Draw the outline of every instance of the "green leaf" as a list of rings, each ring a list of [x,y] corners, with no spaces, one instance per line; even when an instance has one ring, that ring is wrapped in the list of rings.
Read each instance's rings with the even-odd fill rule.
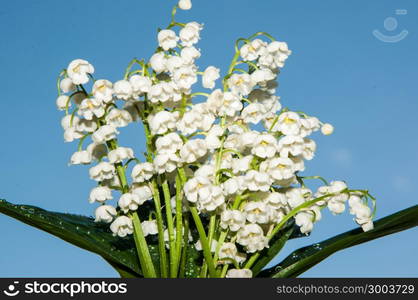
[[[374,229],[364,233],[361,228],[349,231],[336,236],[316,244],[304,247],[297,250],[292,253],[280,263],[274,267],[264,270],[258,274],[258,277],[271,277],[275,278],[292,277],[296,277],[306,271],[326,258],[336,252],[353,246],[373,240],[378,238],[414,227],[418,225],[418,205],[406,209],[374,222]]]
[[[93,218],[77,215],[52,212],[36,207],[27,205],[16,205],[0,199],[0,212],[24,223],[47,232],[63,240],[81,248],[97,254],[104,258],[123,278],[139,277],[143,276],[141,271],[133,237],[129,236],[125,238],[114,237],[110,231],[108,224],[96,223]],[[198,264],[201,259],[201,254],[191,245],[189,245],[185,272],[187,277],[197,277],[199,270]],[[151,257],[157,272],[159,272],[159,257],[158,246],[153,244],[148,245]],[[141,213],[143,218],[148,218],[148,210],[144,209]]]
[[[279,232],[282,234],[276,236],[280,236],[274,240],[271,241],[270,246],[269,248],[264,249],[264,251],[262,252],[260,257],[252,268],[253,275],[256,276],[280,251],[283,247],[287,241],[292,235],[295,229],[293,226],[291,226]]]
[[[114,262],[108,261],[107,261],[119,274],[121,278],[134,278],[143,277],[135,273],[125,267],[126,266],[115,264]]]
[[[185,266],[185,278],[196,278],[199,276],[200,272],[200,266],[202,263],[202,256],[200,252],[195,249],[194,245],[188,245],[187,250]]]
[[[33,206],[23,205],[15,205],[0,199],[0,212],[29,225],[47,232],[74,245],[97,254],[101,256],[115,268],[121,276],[129,276],[140,277],[142,273],[139,267],[138,259],[132,237],[124,238],[114,237],[110,231],[108,224],[95,223],[93,218],[78,215],[50,212]],[[150,251],[157,252],[157,247],[150,247]]]

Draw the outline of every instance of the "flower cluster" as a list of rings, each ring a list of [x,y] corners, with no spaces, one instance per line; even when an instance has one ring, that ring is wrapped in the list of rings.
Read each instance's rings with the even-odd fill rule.
[[[278,86],[277,79],[291,52],[285,42],[275,40],[267,33],[259,33],[235,43],[237,50],[229,68],[222,78],[220,69],[210,65],[200,72],[196,62],[202,52],[196,47],[203,25],[196,22],[178,23],[173,20],[169,27],[158,32],[158,48],[148,61],[132,60],[122,80],[93,79],[94,68],[89,62],[79,59],[72,61],[59,77],[57,107],[66,113],[61,122],[66,142],[79,140],[78,149],[70,159],[70,164],[94,164],[89,171],[90,178],[99,184],[90,191],[89,202],[99,204],[94,217],[96,221],[110,223],[110,229],[116,235],[124,237],[137,231],[144,236],[157,235],[173,253],[180,257],[184,241],[180,234],[189,235],[197,250],[204,250],[207,265],[212,260],[215,268],[221,265],[225,277],[251,277],[251,256],[270,246],[268,242],[286,226],[295,223],[302,233],[309,234],[320,219],[322,209],[327,208],[334,214],[343,213],[347,201],[356,221],[365,231],[373,228],[372,213],[367,201],[371,196],[366,191],[350,190],[342,180],[327,183],[314,192],[306,186],[306,181],[315,177],[300,176],[305,169],[305,161],[313,159],[317,143],[309,136],[320,129],[326,136],[333,132],[332,125],[322,123],[318,118],[283,107],[276,91]],[[121,129],[137,121],[143,122],[147,147],[145,157],[142,162],[131,148],[118,145],[118,136]],[[153,207],[149,218],[141,220],[141,228],[135,228],[133,219],[146,203]],[[192,215],[196,229],[186,233],[184,226]],[[180,0],[178,7],[185,10],[191,9],[191,2]],[[202,220],[209,222],[207,233],[199,231]],[[199,82],[206,92],[193,92],[192,88]],[[117,206],[109,204],[117,193]],[[88,146],[83,145],[87,140],[92,140]],[[160,202],[161,195],[164,199],[163,208]]]

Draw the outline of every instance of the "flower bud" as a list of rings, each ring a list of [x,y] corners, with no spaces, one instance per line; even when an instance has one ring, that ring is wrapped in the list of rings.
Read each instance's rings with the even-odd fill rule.
[[[65,95],[62,95],[57,98],[56,103],[58,110],[64,110],[67,108],[67,104],[68,102],[68,107],[71,107],[71,102],[68,101],[70,100],[69,96]]]
[[[67,93],[73,91],[75,88],[75,86],[73,82],[69,77],[62,79],[60,82],[60,88],[63,93]]]
[[[333,133],[334,129],[334,128],[331,124],[327,123],[322,126],[321,131],[324,135],[331,135]]]
[[[189,10],[193,7],[192,6],[191,0],[180,0],[178,3],[178,7],[183,10]]]

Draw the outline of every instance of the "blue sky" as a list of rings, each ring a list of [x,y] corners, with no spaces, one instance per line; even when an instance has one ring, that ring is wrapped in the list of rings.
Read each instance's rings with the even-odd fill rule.
[[[209,65],[215,65],[225,70],[233,54],[233,43],[237,38],[248,36],[257,31],[267,31],[278,39],[286,41],[293,52],[279,78],[280,86],[278,92],[284,105],[296,110],[302,110],[334,125],[336,129],[331,137],[315,136],[318,146],[316,158],[307,165],[307,174],[347,181],[352,188],[368,188],[378,199],[378,218],[417,203],[418,185],[416,174],[418,163],[417,115],[418,105],[418,3],[413,0],[394,1],[384,0],[354,1],[330,0],[315,1],[303,0],[239,0],[193,0],[193,10],[179,13],[178,20],[203,22],[205,26],[199,46],[203,54],[199,62],[202,69]],[[13,0],[0,5],[0,77],[2,92],[0,104],[1,146],[0,164],[2,169],[0,184],[0,197],[12,202],[35,205],[51,210],[92,215],[94,208],[87,201],[89,191],[95,184],[89,180],[87,167],[67,166],[68,161],[77,144],[64,144],[59,123],[62,115],[55,109],[56,75],[74,58],[85,58],[96,67],[96,78],[120,79],[129,60],[134,57],[149,58],[155,48],[157,27],[166,27],[174,0],[139,1],[83,0],[64,1],[48,0]],[[0,214],[0,226],[3,230],[0,251],[0,277],[31,276],[58,277],[116,277],[112,268],[99,257]],[[304,276],[417,276],[418,228],[384,238],[339,253],[307,272]],[[350,215],[334,216],[326,214],[310,237],[292,241],[285,248],[279,258],[286,256],[290,251],[355,227]],[[125,144],[138,149],[144,148],[141,129],[131,127],[122,137]],[[407,29],[407,37],[396,43],[386,43],[372,35],[374,29],[391,38]],[[407,14],[396,14],[397,9],[407,10]]]

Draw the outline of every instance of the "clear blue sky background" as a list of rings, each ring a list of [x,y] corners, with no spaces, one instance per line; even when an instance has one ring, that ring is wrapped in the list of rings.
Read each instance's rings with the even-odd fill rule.
[[[369,188],[377,197],[379,206],[377,216],[381,217],[417,203],[418,185],[416,174],[418,163],[417,115],[418,107],[418,5],[417,1],[361,0],[350,1],[334,0],[311,1],[305,0],[227,0],[194,0],[192,11],[179,13],[178,20],[203,22],[205,26],[199,46],[203,54],[200,63],[202,69],[211,63],[225,69],[233,53],[234,39],[263,30],[288,43],[293,53],[281,75],[279,94],[284,105],[296,110],[303,110],[335,125],[335,134],[329,137],[317,136],[318,150],[316,158],[308,164],[307,173],[333,179],[345,179],[352,188]],[[95,184],[88,179],[88,168],[67,165],[70,155],[76,148],[76,144],[64,144],[59,123],[62,115],[55,108],[55,82],[57,74],[74,58],[85,58],[96,67],[96,78],[120,79],[131,57],[148,58],[155,47],[157,26],[166,27],[174,0],[139,1],[79,0],[64,1],[50,0],[4,1],[0,7],[0,76],[1,86],[0,117],[1,134],[0,163],[1,167],[0,196],[12,202],[30,204],[56,211],[72,212],[91,215],[94,208],[87,201],[89,191]],[[110,266],[99,257],[0,214],[1,239],[0,244],[0,276],[117,276]],[[417,276],[418,229],[383,238],[339,253],[307,272],[304,276]],[[353,228],[352,217],[347,214],[336,217],[326,214],[310,237],[289,242],[280,257],[284,257],[292,250]],[[375,28],[387,35],[393,35],[408,29],[409,35],[399,43],[383,43],[371,34]],[[124,136],[124,143],[140,150],[143,146],[142,132],[132,127]],[[384,29],[383,21],[390,16],[397,18],[398,28],[390,32]],[[407,15],[395,15],[395,9],[407,9]]]

